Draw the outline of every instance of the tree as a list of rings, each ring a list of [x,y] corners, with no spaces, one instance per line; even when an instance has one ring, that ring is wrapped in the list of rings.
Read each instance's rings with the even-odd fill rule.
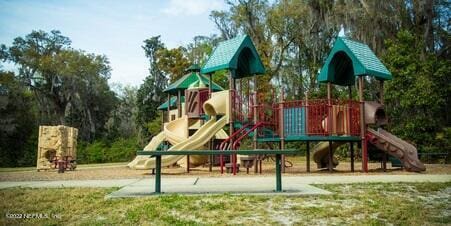
[[[55,87],[60,85],[61,81],[55,72],[53,66],[55,56],[65,49],[69,47],[71,41],[66,37],[61,35],[60,31],[52,31],[49,33],[42,31],[33,31],[24,38],[20,37],[15,38],[12,46],[8,48],[7,57],[8,60],[14,62],[18,67],[19,71],[18,75],[20,80],[29,86],[34,93],[36,98],[39,103],[41,113],[45,114],[44,122],[47,123],[54,118],[57,118],[61,123],[64,121],[62,117],[56,117],[55,116],[55,109],[51,109],[50,110],[49,102],[59,102],[59,98],[52,96]],[[56,109],[60,113],[64,110],[60,109]],[[54,107],[58,107],[59,103],[56,103]],[[6,48],[3,44],[3,49],[7,49]]]
[[[213,49],[222,39],[217,37],[217,35],[212,35],[210,36],[196,36],[192,39],[194,40],[186,46],[186,50],[188,59],[189,62],[194,63],[199,65],[203,65],[211,54],[213,50]]]
[[[163,91],[167,86],[168,79],[161,70],[158,66],[158,51],[164,49],[164,44],[160,41],[160,36],[157,36],[144,40],[144,46],[142,46],[149,61],[149,75],[145,79],[143,84],[139,88],[137,92],[137,104],[138,108],[137,119],[137,123],[140,127],[141,135],[147,137],[150,135],[157,135],[155,134],[149,134],[146,128],[147,124],[157,117],[157,108],[165,98]]]
[[[33,94],[17,80],[12,72],[6,72],[0,69],[0,156],[0,166],[5,167],[9,167],[21,165],[33,165],[36,161],[37,132],[36,117],[36,106],[34,102]]]
[[[223,40],[227,40],[235,37],[238,33],[238,29],[232,18],[231,12],[223,11],[217,11],[215,10],[211,12],[210,17],[214,22],[217,28],[220,30],[221,36]]]
[[[169,77],[171,82],[173,82],[180,78],[185,74],[185,70],[190,66],[190,63],[185,55],[186,55],[186,48],[179,46],[181,47],[171,49],[163,48],[159,49],[156,54],[158,59],[156,65],[165,75],[165,77]]]
[[[83,139],[91,141],[104,135],[105,129],[104,125],[110,116],[111,111],[114,109],[118,101],[114,93],[110,88],[108,84],[110,69],[106,57],[92,54],[86,54],[81,51],[70,50],[62,52],[59,56],[60,70],[61,87],[54,92],[60,99],[64,113],[62,113],[66,125],[74,126],[80,129],[79,134]]]
[[[271,63],[272,57],[274,53],[278,53],[273,47],[271,40],[271,34],[268,29],[266,22],[266,16],[268,12],[269,6],[267,1],[251,0],[240,0],[236,1],[227,1],[230,7],[229,12],[223,11],[217,12],[213,11],[210,17],[216,23],[224,38],[232,38],[231,35],[235,36],[239,33],[243,34],[248,34],[252,39],[255,44],[257,49],[260,54],[262,62],[267,70],[266,75],[258,76],[259,90],[269,90],[273,87],[270,82],[273,75],[277,73],[277,67],[274,71]]]
[[[411,33],[407,31],[400,31],[396,37],[396,39],[387,41],[387,52],[383,59],[386,64],[393,75],[393,81],[387,82],[385,88],[386,94],[385,96],[387,112],[391,121],[390,126],[394,133],[419,145],[421,149],[439,151],[435,143],[439,133],[443,133],[449,130],[450,125],[449,116],[449,97],[451,94],[451,88],[448,77],[451,72],[450,60],[443,60],[438,58],[433,54],[426,55],[424,61],[418,60],[422,53],[423,48],[411,48],[417,43],[423,43],[416,40],[422,36],[415,36]]]
[[[270,5],[267,1],[249,0],[229,1],[230,8],[228,12],[214,12],[210,15],[222,33],[222,37],[227,37],[226,31],[235,30],[250,35],[255,44],[267,71],[266,76],[259,76],[259,89],[268,90],[274,84],[289,91],[288,93],[300,96],[308,89],[315,89],[318,71],[329,50],[334,37],[338,34],[339,26],[329,22],[331,20],[333,1],[307,1],[295,0],[291,1],[285,0]]]
[[[137,100],[137,88],[130,86],[123,86],[120,84],[116,84],[114,90],[118,97],[118,103],[115,108],[110,115],[110,117],[105,125],[107,132],[107,139],[111,141],[119,137],[124,138],[130,138],[138,136],[138,128],[136,124],[136,119],[138,111]]]
[[[104,56],[89,54],[79,50],[70,49],[70,39],[64,36],[58,31],[47,33],[43,31],[33,31],[24,38],[20,37],[15,39],[12,46],[7,49],[3,44],[2,51],[6,58],[18,66],[19,72],[17,78],[33,92],[39,108],[39,124],[55,125],[59,124],[78,127],[80,129],[79,134],[84,140],[92,140],[101,135],[109,113],[114,106],[115,102],[114,94],[109,88],[107,81],[110,75],[110,70],[108,59]]]

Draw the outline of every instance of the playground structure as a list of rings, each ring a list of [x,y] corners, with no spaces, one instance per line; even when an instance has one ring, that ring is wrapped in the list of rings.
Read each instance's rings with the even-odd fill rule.
[[[188,69],[189,73],[168,87],[165,91],[168,95],[168,101],[158,108],[167,111],[163,120],[163,131],[152,139],[143,150],[148,151],[158,150],[179,151],[211,150],[215,153],[219,150],[239,150],[243,141],[248,138],[252,138],[252,148],[257,151],[265,144],[278,144],[281,150],[285,149],[286,143],[298,141],[305,142],[306,146],[307,171],[310,171],[310,142],[319,142],[312,150],[314,160],[319,168],[326,168],[332,171],[339,163],[333,156],[335,150],[340,146],[348,144],[351,158],[351,171],[354,171],[354,144],[358,143],[361,148],[362,172],[368,172],[369,146],[384,152],[383,165],[385,171],[387,154],[399,159],[403,167],[409,171],[425,171],[424,165],[419,161],[415,147],[381,128],[387,121],[383,105],[383,81],[391,79],[391,74],[370,49],[367,45],[345,38],[338,37],[318,77],[318,82],[327,84],[327,99],[312,99],[292,100],[285,99],[283,92],[276,96],[274,92],[258,92],[257,76],[265,73],[265,69],[249,36],[244,35],[219,43],[201,70],[195,64]],[[236,154],[228,155],[210,155],[210,159],[205,153],[201,156],[191,155],[161,155],[161,166],[181,165],[186,167],[188,172],[191,167],[209,163],[210,169],[215,165],[220,165],[222,174],[225,167],[231,168],[233,175],[237,173],[240,161],[247,168],[254,167],[256,172],[261,171],[261,155],[240,156]],[[371,76],[380,81],[380,98],[376,101],[364,101],[364,76]],[[135,169],[155,169],[155,158],[149,155],[139,155],[128,166]],[[229,90],[224,90],[212,81],[213,72],[227,69],[229,81]],[[332,85],[347,86],[349,93],[348,99],[336,99],[332,97]],[[358,100],[353,100],[352,91],[357,78]],[[282,154],[283,167],[285,161]],[[227,134],[222,128],[227,128]]]
[[[60,125],[58,126],[40,126],[39,129],[38,152],[37,159],[37,171],[46,170],[59,167],[66,169],[74,170],[76,167],[76,156],[77,142],[78,130],[75,128]]]

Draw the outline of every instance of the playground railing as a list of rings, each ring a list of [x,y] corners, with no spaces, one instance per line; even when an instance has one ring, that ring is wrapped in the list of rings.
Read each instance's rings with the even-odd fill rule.
[[[205,88],[201,89],[195,89],[191,90],[189,89],[185,90],[185,99],[186,97],[185,104],[185,112],[188,117],[198,117],[204,114],[203,105],[209,98],[209,90]]]
[[[283,101],[283,122],[284,136],[296,136],[305,135],[307,126],[305,125],[306,120],[305,101],[301,100],[293,100],[289,101]]]
[[[262,104],[258,105],[259,121],[267,122],[269,127],[273,130],[275,135],[280,135],[282,128],[284,137],[291,136],[344,136],[358,136],[360,133],[360,105],[358,101],[348,100],[340,100],[334,99],[330,100],[324,99],[316,99],[314,100],[298,100],[284,101],[283,103],[270,105],[266,104]],[[283,119],[283,124],[281,128],[279,126]]]
[[[307,135],[334,135],[341,136],[345,135],[358,136],[360,133],[360,103],[357,101],[332,99],[330,100],[322,99],[310,100],[304,104],[307,109]]]
[[[209,90],[207,89],[203,90],[200,90],[199,93],[200,114],[204,114],[203,105],[209,98]]]
[[[254,102],[255,95],[251,94],[247,95],[240,95],[240,93],[235,90],[231,90],[232,100],[231,106],[233,107],[233,118],[235,122],[248,122],[253,121],[253,117],[254,111],[252,107]]]
[[[279,106],[278,104],[274,104],[264,103],[258,102],[261,104],[255,105],[255,106],[257,114],[257,121],[263,123],[265,123],[264,124],[263,128],[258,130],[258,137],[275,137],[279,136],[279,129],[278,131],[279,125]]]
[[[328,100],[319,99],[315,100],[309,100],[305,105],[307,113],[307,135],[315,135],[326,136],[330,134],[330,126],[332,123],[331,117],[329,117],[330,113],[330,106]]]

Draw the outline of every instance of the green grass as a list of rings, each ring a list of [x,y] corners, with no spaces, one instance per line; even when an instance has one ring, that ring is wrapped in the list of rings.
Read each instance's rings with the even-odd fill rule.
[[[309,196],[263,196],[241,195],[237,196],[228,194],[195,196],[171,195],[142,198],[133,198],[105,200],[104,196],[116,189],[72,188],[54,188],[50,189],[16,188],[0,190],[0,210],[2,215],[0,221],[1,225],[36,224],[48,225],[59,224],[104,225],[108,224],[181,225],[224,225],[229,224],[258,225],[290,224],[299,225],[337,224],[356,225],[383,225],[387,224],[402,225],[449,225],[451,221],[451,183],[379,183],[375,184],[324,185],[316,185],[333,192],[333,195]],[[40,213],[49,215],[50,219],[6,219],[6,213]]]

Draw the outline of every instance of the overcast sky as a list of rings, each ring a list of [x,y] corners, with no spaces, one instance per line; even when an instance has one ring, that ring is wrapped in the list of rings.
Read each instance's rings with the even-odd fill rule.
[[[109,0],[42,0],[38,1],[28,0],[0,0],[0,43],[9,46],[15,37],[24,36],[34,30],[40,30],[49,31],[55,29],[61,31],[63,35],[71,39],[73,48],[84,50],[89,53],[104,54],[109,58],[112,69],[112,74],[110,82],[133,85],[140,85],[147,74],[148,65],[141,46],[144,39],[161,34],[161,39],[167,46],[171,48],[186,44],[196,35],[209,35],[218,32],[213,23],[209,18],[211,10],[218,10],[228,8],[222,0],[169,0],[165,1],[149,0],[119,0],[115,1]],[[4,65],[4,68],[10,69],[11,65]]]

